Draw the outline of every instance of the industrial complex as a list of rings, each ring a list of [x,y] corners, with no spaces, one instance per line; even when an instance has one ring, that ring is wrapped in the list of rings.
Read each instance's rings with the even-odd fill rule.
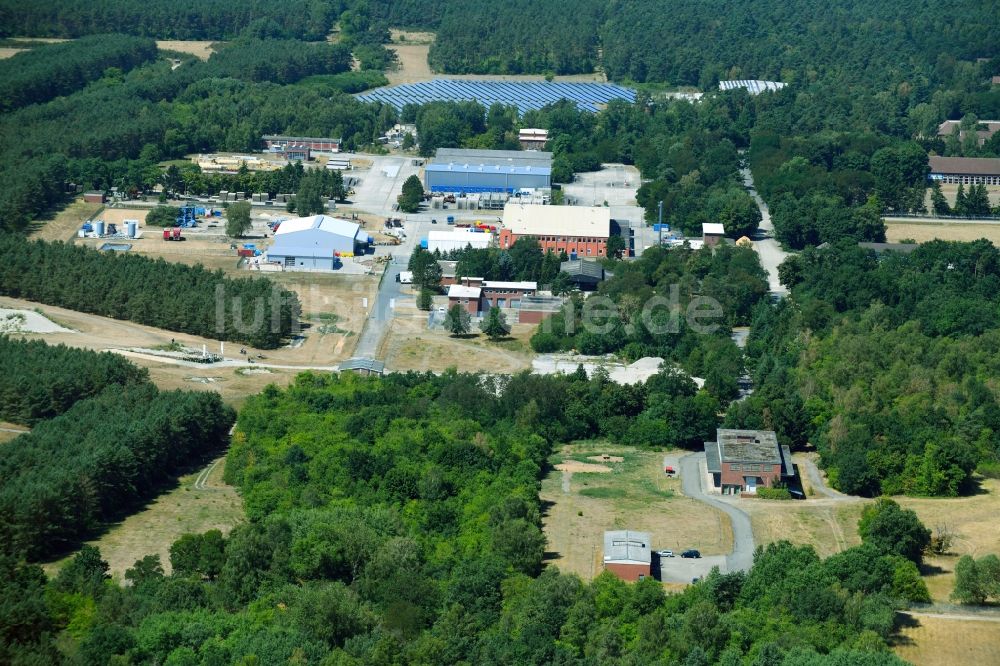
[[[543,251],[564,252],[572,259],[590,257],[603,257],[607,255],[607,243],[611,233],[611,214],[609,208],[594,206],[549,206],[509,202],[504,209],[504,224],[499,233],[499,246],[505,250],[513,245],[519,238],[529,236],[537,239]]]

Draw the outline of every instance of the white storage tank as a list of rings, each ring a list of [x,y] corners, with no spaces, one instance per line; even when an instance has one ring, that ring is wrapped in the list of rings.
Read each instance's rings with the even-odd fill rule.
[[[105,234],[105,224],[103,220],[97,220],[94,224],[95,232],[98,237],[103,237]]]
[[[138,220],[125,220],[126,232],[126,236],[131,239],[133,239],[137,237]]]

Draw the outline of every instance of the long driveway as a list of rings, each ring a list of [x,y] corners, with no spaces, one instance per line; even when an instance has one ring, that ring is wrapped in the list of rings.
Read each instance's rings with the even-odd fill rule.
[[[726,556],[727,571],[734,571],[738,570],[749,571],[752,566],[755,544],[749,515],[735,506],[721,499],[705,494],[703,486],[703,465],[705,458],[704,453],[693,453],[682,458],[680,462],[682,487],[683,492],[686,496],[723,511],[730,519],[732,525],[734,544],[733,551]]]
[[[778,274],[778,266],[789,256],[774,237],[774,229],[768,207],[759,195],[754,187],[753,177],[748,167],[741,170],[744,183],[760,210],[762,218],[758,231],[753,240],[753,247],[757,251],[762,265],[768,274],[769,290],[772,295],[782,297],[787,294],[787,290],[780,282]]]

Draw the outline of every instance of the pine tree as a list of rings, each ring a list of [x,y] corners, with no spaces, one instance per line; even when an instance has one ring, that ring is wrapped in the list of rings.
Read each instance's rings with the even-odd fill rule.
[[[933,213],[939,216],[947,216],[952,214],[952,211],[946,199],[941,191],[939,183],[934,181],[931,187],[931,198]]]
[[[468,334],[471,329],[471,318],[469,314],[461,305],[455,304],[447,311],[444,323],[445,328],[454,336],[459,336]]]
[[[956,215],[963,216],[967,215],[967,196],[964,190],[964,186],[960,183],[957,190],[955,206],[953,210]]]

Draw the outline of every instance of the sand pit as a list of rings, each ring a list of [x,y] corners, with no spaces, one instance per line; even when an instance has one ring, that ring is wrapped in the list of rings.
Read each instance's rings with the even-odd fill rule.
[[[584,463],[577,461],[570,460],[554,465],[555,469],[563,472],[580,473],[608,473],[612,471],[610,467],[603,465]]]
[[[73,333],[71,329],[58,325],[39,313],[29,310],[19,310],[0,308],[0,333]]]
[[[587,460],[592,460],[600,462],[612,462],[616,463],[623,462],[624,458],[620,456],[614,456],[606,454],[601,454],[603,455],[588,456]]]

